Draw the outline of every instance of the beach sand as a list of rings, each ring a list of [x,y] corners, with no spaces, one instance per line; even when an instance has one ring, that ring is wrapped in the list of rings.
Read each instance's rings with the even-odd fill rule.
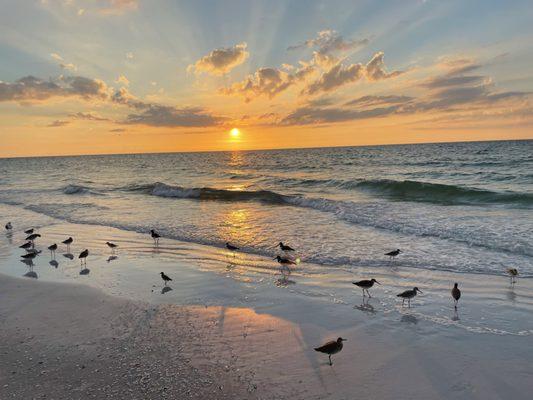
[[[91,248],[87,275],[80,275],[80,263],[57,254],[58,266],[49,265],[50,255],[43,251],[32,268],[38,279],[24,278],[29,268],[20,262],[19,233],[0,242],[0,355],[0,399],[22,399],[39,398],[72,399],[99,398],[156,399],[528,399],[533,391],[531,311],[533,287],[530,279],[521,279],[513,287],[505,277],[404,270],[393,266],[377,270],[337,271],[327,275],[313,273],[313,265],[302,264],[290,277],[282,277],[271,261],[250,255],[229,256],[224,250],[164,239],[159,249],[154,249],[147,235],[98,226],[57,223],[39,229],[44,239],[36,245],[41,248],[70,234],[76,236],[76,254],[84,248]],[[351,279],[372,274],[383,284],[372,290],[374,298],[365,303],[351,283]],[[328,365],[327,356],[312,349],[339,336],[348,339],[342,352],[333,357],[333,366]],[[410,308],[402,308],[395,295],[416,281],[424,292]],[[454,281],[460,281],[464,293],[456,316],[448,292]],[[121,246],[112,261],[104,241],[114,240]],[[164,271],[174,279],[165,291],[158,272]]]

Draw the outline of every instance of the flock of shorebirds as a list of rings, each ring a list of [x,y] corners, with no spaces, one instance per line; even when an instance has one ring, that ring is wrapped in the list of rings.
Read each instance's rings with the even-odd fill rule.
[[[30,262],[41,252],[35,249],[35,240],[42,236],[32,228],[23,231],[27,235],[25,243],[18,247],[26,250],[26,254],[24,254],[20,257],[26,262]],[[290,266],[299,264],[300,260],[289,255],[296,250],[280,241],[276,247],[280,248],[284,256],[277,255],[274,259],[287,271],[290,273]],[[341,351],[343,347],[343,342],[347,340],[340,337],[337,340],[328,342],[321,346],[314,349],[315,351],[328,354],[329,364],[332,365],[331,356]],[[375,278],[367,280],[362,280],[352,283],[362,290],[363,298],[367,297],[371,298],[369,290],[376,284],[380,284]],[[412,289],[403,291],[396,296],[402,299],[402,308],[405,304],[406,300],[409,308],[411,301],[418,293],[423,293],[417,286]],[[79,274],[87,274],[89,270],[86,267],[89,254],[89,250],[85,249],[78,255],[82,269]],[[457,310],[458,303],[461,296],[461,291],[455,282],[451,292],[455,310]],[[516,268],[510,268],[506,270],[510,278],[513,285],[519,273]],[[69,258],[74,259],[70,252],[70,246],[74,240],[71,236],[61,242],[66,247]],[[158,246],[161,235],[152,229],[150,233],[156,247]],[[226,242],[225,247],[235,256],[235,252],[240,251],[239,247]],[[396,250],[383,254],[390,257],[391,261],[403,252],[399,249]],[[47,248],[51,252],[52,262],[55,258],[55,252],[58,248],[58,244],[54,243]],[[161,279],[164,281],[165,288],[172,279],[163,272],[160,272]],[[105,242],[113,253],[119,245],[111,242]],[[12,232],[13,226],[9,221],[5,226],[6,231]]]

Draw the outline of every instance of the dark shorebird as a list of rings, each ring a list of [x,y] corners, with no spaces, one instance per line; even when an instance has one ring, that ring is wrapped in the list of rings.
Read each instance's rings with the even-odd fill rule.
[[[341,351],[343,347],[343,341],[347,340],[340,337],[335,341],[331,341],[321,346],[314,349],[315,351],[323,353],[328,354],[329,358],[329,365],[332,365],[331,356],[332,355],[337,353]]]
[[[24,233],[28,235],[32,234],[33,232],[34,234],[34,230],[32,227],[31,229],[25,230]]]
[[[454,300],[454,307],[457,311],[457,308],[458,302],[461,296],[461,292],[459,288],[458,287],[458,283],[455,283],[454,286],[451,291],[451,294]]]
[[[67,250],[71,249],[70,248],[70,246],[73,242],[73,238],[71,237],[69,237],[69,238],[61,242],[67,246]]]
[[[372,297],[369,292],[368,289],[371,289],[369,288],[373,287],[374,283],[381,284],[375,279],[373,278],[369,280],[363,280],[356,282],[351,282],[355,285],[361,288],[363,292],[363,297],[365,297],[365,289],[368,296],[368,297]]]
[[[164,281],[165,287],[169,281],[172,281],[172,279],[163,272],[160,273],[162,280]]]
[[[398,256],[398,255],[403,252],[399,249],[396,249],[396,250],[386,253],[385,254],[385,255],[390,257],[391,260]]]
[[[278,246],[280,247],[282,251],[294,251],[296,250],[291,247],[287,245],[283,244],[283,242],[279,242]]]
[[[294,261],[288,258],[285,258],[278,255],[274,259],[278,261],[281,265],[289,266],[290,265],[297,265],[297,262]]]
[[[89,253],[88,249],[86,249],[80,253],[79,256],[80,262],[83,266],[84,263],[86,266],[87,262],[87,258],[89,254]]]
[[[236,255],[235,252],[239,250],[240,250],[240,248],[230,244],[231,243],[227,242],[225,244],[226,249],[233,253],[233,257],[237,256]]]
[[[111,242],[106,242],[106,244],[112,251],[112,252],[116,251],[114,250],[119,246]]]
[[[19,246],[19,248],[26,249],[30,249],[33,245],[31,241],[29,241],[23,244],[24,245]]]
[[[506,270],[509,275],[511,280],[511,283],[515,283],[516,282],[516,278],[519,274],[518,270],[515,268],[510,268]]]
[[[23,255],[21,255],[21,258],[28,260],[32,260],[40,253],[36,252],[30,252]]]
[[[13,229],[11,222],[9,222],[5,225],[5,229],[9,231]]]
[[[36,233],[33,233],[28,236],[27,236],[25,240],[30,241],[33,243],[37,238],[41,237],[41,235]]]
[[[55,242],[54,244],[53,244],[49,246],[48,245],[48,250],[50,250],[52,255],[54,255],[56,250],[57,250],[58,246]]]
[[[413,298],[417,295],[417,292],[422,293],[417,287],[415,287],[411,290],[407,290],[397,295],[397,297],[401,297],[402,299],[402,306],[403,306],[406,299],[408,300],[408,307],[410,307],[410,300]]]
[[[154,244],[157,245],[159,244],[159,238],[161,237],[156,231],[152,229],[150,232],[151,236],[154,241]]]

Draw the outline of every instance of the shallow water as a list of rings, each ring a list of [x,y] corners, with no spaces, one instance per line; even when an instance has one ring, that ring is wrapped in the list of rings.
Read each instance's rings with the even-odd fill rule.
[[[229,240],[249,253],[270,256],[274,245],[281,240],[297,248],[303,261],[323,266],[322,273],[328,273],[337,267],[381,266],[386,258],[383,253],[399,248],[405,252],[394,262],[399,266],[433,270],[503,275],[508,267],[518,267],[524,277],[533,276],[533,141],[517,141],[338,148],[242,152],[191,153],[6,159],[0,159],[0,203],[14,205],[69,222],[95,224],[142,232],[155,228],[164,236],[190,242],[218,246]]]

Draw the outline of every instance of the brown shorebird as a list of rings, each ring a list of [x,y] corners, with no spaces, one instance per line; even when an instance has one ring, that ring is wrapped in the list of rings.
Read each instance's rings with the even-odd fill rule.
[[[294,261],[288,258],[285,258],[278,255],[274,259],[278,261],[281,265],[287,266],[292,265],[297,265],[297,262]]]
[[[23,232],[28,235],[29,235],[33,233],[34,233],[34,229],[32,228],[30,229],[28,229]]]
[[[33,243],[37,238],[41,237],[41,235],[36,233],[34,233],[27,236],[25,240],[30,241]]]
[[[53,244],[48,247],[48,250],[50,250],[52,255],[54,255],[56,250],[57,250],[58,246],[56,243]]]
[[[461,296],[461,292],[459,288],[458,287],[458,283],[455,283],[454,286],[451,291],[452,296],[454,300],[454,307],[457,311],[457,308],[458,302]]]
[[[417,295],[417,292],[422,293],[417,287],[415,287],[411,290],[407,290],[397,295],[397,297],[401,297],[402,299],[402,306],[403,306],[406,299],[408,300],[408,307],[410,307],[410,300],[413,298]]]
[[[81,265],[85,264],[86,266],[87,262],[87,258],[89,254],[89,253],[88,249],[86,249],[80,253],[79,256],[80,261]]]
[[[5,225],[5,229],[9,231],[13,229],[11,222],[9,222]]]
[[[510,268],[506,270],[509,275],[511,280],[511,283],[515,283],[516,282],[516,278],[519,274],[518,270],[515,268]]]
[[[282,251],[294,251],[296,250],[291,247],[287,245],[283,244],[283,242],[279,242],[278,246],[280,247]]]
[[[373,283],[381,284],[375,279],[373,278],[369,280],[363,280],[356,282],[351,282],[355,285],[361,288],[363,292],[363,297],[365,297],[365,289],[368,296],[368,297],[372,297],[369,292],[368,289],[369,289],[375,284]]]
[[[340,337],[335,341],[332,341],[328,342],[321,346],[314,349],[315,351],[323,353],[328,354],[329,360],[329,365],[332,365],[331,355],[335,354],[341,351],[343,347],[343,341],[347,340]]]
[[[154,244],[157,245],[159,244],[159,240],[161,236],[154,230],[152,229],[150,232],[151,236],[154,241]]]
[[[119,246],[111,242],[109,242],[107,240],[106,244],[112,251],[112,252],[116,251],[114,250]]]
[[[164,281],[165,287],[169,281],[172,281],[172,279],[163,272],[160,273],[162,280]]]
[[[71,250],[70,249],[70,245],[73,243],[73,239],[74,238],[70,237],[69,238],[61,242],[67,246],[67,251]]]
[[[233,253],[234,258],[235,256],[235,251],[241,250],[240,249],[240,248],[230,244],[231,243],[227,242],[225,244],[226,249]]]
[[[32,260],[41,252],[35,251],[34,252],[30,252],[21,256],[21,258],[28,260]]]
[[[386,253],[385,254],[385,255],[390,257],[391,260],[398,256],[398,255],[403,252],[399,249],[396,249],[396,250]]]

